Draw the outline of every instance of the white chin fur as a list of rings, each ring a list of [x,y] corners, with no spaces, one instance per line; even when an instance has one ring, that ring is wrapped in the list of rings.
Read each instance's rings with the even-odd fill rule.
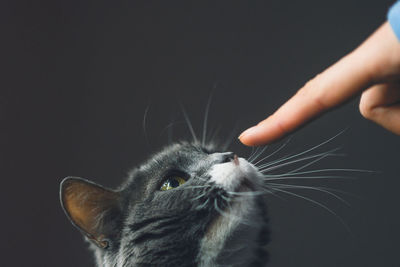
[[[251,164],[243,158],[238,158],[238,164],[233,161],[214,165],[210,170],[209,175],[211,176],[210,181],[221,187],[227,191],[235,191],[246,178],[253,184],[258,184],[259,174],[256,168]]]
[[[261,225],[261,220],[260,213],[255,202],[255,196],[249,195],[244,198],[241,198],[237,201],[233,201],[228,209],[224,210],[224,213],[214,220],[209,227],[205,236],[201,242],[199,264],[200,267],[219,267],[218,258],[225,249],[235,251],[240,251],[240,253],[230,253],[228,258],[220,258],[222,266],[235,266],[246,267],[254,260],[256,243]],[[238,164],[233,161],[214,165],[209,172],[211,177],[210,180],[220,187],[229,192],[233,192],[238,190],[245,179],[254,185],[260,184],[261,179],[260,174],[255,167],[243,158],[238,158]],[[240,228],[245,235],[241,235],[236,238],[231,239],[228,245],[227,241],[235,231]],[[251,223],[246,219],[251,217]]]

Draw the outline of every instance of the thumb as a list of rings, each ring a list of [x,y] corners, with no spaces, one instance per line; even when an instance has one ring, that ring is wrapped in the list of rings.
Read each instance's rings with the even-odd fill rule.
[[[386,129],[400,136],[400,84],[396,83],[390,83],[386,84],[381,84],[373,86],[362,93],[359,107],[362,115],[366,118],[380,125]]]

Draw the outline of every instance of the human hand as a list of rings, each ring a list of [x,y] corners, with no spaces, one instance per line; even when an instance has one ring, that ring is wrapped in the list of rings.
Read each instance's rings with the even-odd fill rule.
[[[245,145],[254,146],[270,143],[279,139],[296,129],[318,115],[345,102],[353,96],[362,91],[359,108],[362,115],[396,134],[400,135],[400,43],[391,28],[390,24],[386,22],[375,31],[368,39],[352,52],[305,84],[299,91],[273,114],[255,126],[248,129],[239,136],[240,141]]]

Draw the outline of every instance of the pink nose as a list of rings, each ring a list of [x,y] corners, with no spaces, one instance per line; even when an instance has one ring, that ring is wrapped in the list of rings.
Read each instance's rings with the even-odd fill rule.
[[[235,154],[233,158],[233,161],[235,165],[239,165],[239,160],[237,155]]]

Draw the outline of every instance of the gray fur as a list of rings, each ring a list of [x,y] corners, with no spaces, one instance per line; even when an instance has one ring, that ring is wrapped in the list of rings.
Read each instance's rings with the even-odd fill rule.
[[[209,172],[212,167],[223,162],[229,162],[230,153],[224,153],[195,144],[185,143],[175,143],[154,155],[146,162],[131,172],[127,180],[117,191],[121,195],[119,214],[102,218],[101,224],[110,227],[113,234],[109,236],[107,248],[102,248],[92,245],[98,267],[151,266],[265,266],[268,257],[265,247],[268,241],[268,235],[265,198],[261,195],[250,195],[246,197],[239,197],[228,194],[226,189],[212,182]],[[186,183],[174,189],[166,191],[159,190],[163,180],[172,171],[178,171],[186,174],[190,177]]]

